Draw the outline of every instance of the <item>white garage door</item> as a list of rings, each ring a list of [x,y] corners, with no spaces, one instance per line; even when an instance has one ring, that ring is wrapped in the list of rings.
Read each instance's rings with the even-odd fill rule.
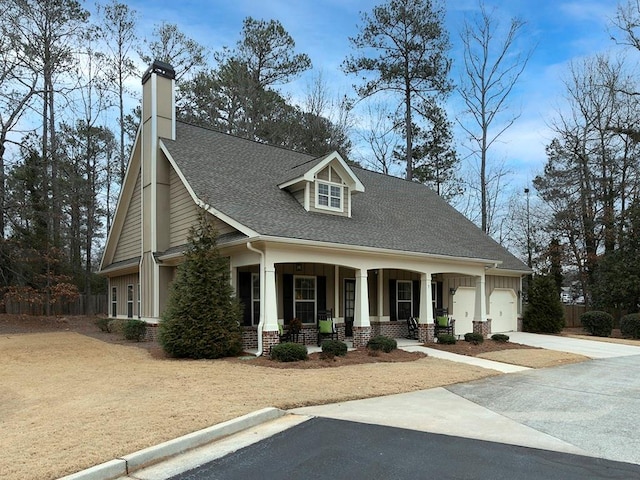
[[[455,320],[455,335],[462,335],[473,331],[473,322],[475,307],[475,288],[471,287],[458,287],[454,296],[453,297],[453,310],[452,315]]]
[[[490,296],[490,303],[488,317],[492,319],[491,327],[492,333],[500,332],[517,331],[517,312],[516,295],[512,289],[495,289]]]

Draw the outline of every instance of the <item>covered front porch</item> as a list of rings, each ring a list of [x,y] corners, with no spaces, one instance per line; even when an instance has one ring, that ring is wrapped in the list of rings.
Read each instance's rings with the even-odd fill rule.
[[[490,332],[487,314],[486,282],[485,278],[486,264],[459,265],[424,256],[406,255],[382,255],[377,252],[315,247],[311,248],[284,248],[282,244],[248,243],[245,251],[231,256],[232,281],[245,308],[243,321],[244,329],[243,342],[245,350],[252,350],[261,355],[268,355],[272,346],[279,343],[282,333],[294,318],[301,321],[301,334],[295,339],[312,347],[318,344],[317,312],[327,310],[331,312],[339,340],[348,341],[355,348],[364,346],[372,336],[381,335],[403,339],[408,336],[407,317],[418,317],[418,341],[424,343],[434,341],[434,318],[436,309],[446,309],[453,316],[460,315],[462,328],[486,334]],[[474,292],[472,299],[464,294],[464,306],[454,298],[461,289]]]

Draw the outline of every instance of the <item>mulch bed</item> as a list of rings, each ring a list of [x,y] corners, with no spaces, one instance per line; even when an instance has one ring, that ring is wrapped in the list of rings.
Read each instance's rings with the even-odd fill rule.
[[[255,357],[251,358],[247,356],[226,359],[227,361],[236,362],[244,362],[249,365],[285,369],[307,369],[328,368],[370,363],[408,362],[427,357],[426,354],[418,352],[409,352],[398,349],[388,353],[376,351],[372,352],[363,347],[358,349],[347,352],[346,356],[336,356],[332,358],[324,358],[322,353],[318,352],[309,354],[307,360],[294,362],[281,362],[272,360],[267,357]]]
[[[490,339],[486,339],[483,343],[476,345],[470,342],[463,340],[458,340],[456,344],[450,345],[445,344],[431,343],[427,345],[428,347],[446,351],[457,354],[472,356],[476,356],[480,354],[498,351],[516,349],[533,349],[538,348],[517,343],[507,342],[498,342]]]

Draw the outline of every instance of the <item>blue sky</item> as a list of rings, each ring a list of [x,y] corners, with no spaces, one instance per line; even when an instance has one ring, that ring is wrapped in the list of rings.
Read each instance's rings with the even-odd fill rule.
[[[549,126],[562,102],[563,89],[562,78],[570,61],[605,51],[622,52],[622,47],[615,45],[608,30],[616,11],[616,0],[485,0],[485,6],[494,8],[505,25],[516,15],[527,22],[522,48],[536,47],[528,66],[511,98],[512,111],[521,112],[521,116],[496,145],[495,158],[506,163],[513,172],[512,182],[519,189],[541,171],[545,158],[544,148],[553,136]],[[341,63],[350,50],[348,38],[357,34],[361,11],[368,12],[382,0],[193,0],[167,1],[129,0],[127,4],[138,12],[140,32],[144,37],[160,21],[176,22],[181,30],[212,50],[218,50],[224,45],[233,46],[237,40],[245,17],[279,20],[296,42],[297,51],[307,53],[313,62],[314,72],[322,71],[323,77],[336,93],[351,93],[352,78],[346,77],[339,69]],[[449,0],[446,5],[447,13],[446,22],[453,47],[451,55],[454,61],[452,79],[457,82],[461,60],[459,34],[464,16],[478,9],[478,0]],[[288,87],[288,91],[302,93],[310,80],[308,76]],[[456,116],[460,101],[454,94],[449,102],[451,115]]]

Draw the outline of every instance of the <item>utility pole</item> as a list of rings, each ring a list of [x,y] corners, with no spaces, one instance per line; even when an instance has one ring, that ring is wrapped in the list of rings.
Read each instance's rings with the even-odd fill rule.
[[[525,187],[524,192],[526,196],[526,209],[527,233],[526,231],[527,237],[527,264],[529,268],[532,268],[532,262],[531,241],[530,218],[530,195],[529,197],[530,189]]]

